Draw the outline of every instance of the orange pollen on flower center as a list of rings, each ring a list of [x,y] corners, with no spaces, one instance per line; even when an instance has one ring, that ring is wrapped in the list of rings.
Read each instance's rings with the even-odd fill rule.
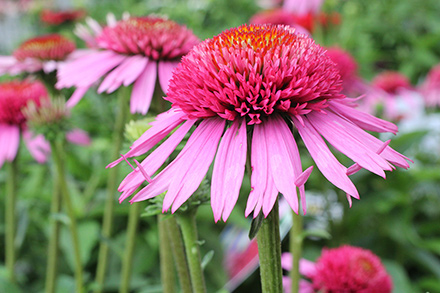
[[[62,60],[70,53],[75,50],[75,44],[66,38],[60,35],[52,34],[54,35],[49,35],[36,37],[26,41],[14,52],[14,56],[19,60],[23,60],[27,58],[35,58],[45,60]]]
[[[210,45],[213,47],[227,48],[234,47],[239,47],[244,48],[249,47],[256,51],[262,51],[263,53],[282,46],[290,46],[297,41],[297,37],[293,32],[294,30],[289,31],[289,29],[281,30],[274,27],[269,28],[263,25],[251,25],[249,26],[242,26],[235,29],[232,29],[214,38]]]
[[[376,270],[374,266],[369,260],[364,258],[361,258],[356,261],[356,265],[360,267],[362,270],[362,271],[371,276],[373,276],[376,272]]]

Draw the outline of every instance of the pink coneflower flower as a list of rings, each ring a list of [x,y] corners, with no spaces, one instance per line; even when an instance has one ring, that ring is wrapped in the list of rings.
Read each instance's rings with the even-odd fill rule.
[[[44,23],[50,25],[58,25],[69,22],[73,22],[82,18],[86,15],[86,14],[84,10],[73,10],[57,11],[48,9],[44,9],[41,13],[40,16],[40,20]]]
[[[347,95],[357,95],[364,94],[368,91],[368,87],[366,83],[358,76],[358,65],[356,61],[352,55],[348,52],[338,47],[328,47],[326,53],[334,63],[335,63],[341,77],[343,90],[341,91]]]
[[[427,106],[430,107],[440,107],[440,64],[435,65],[429,72],[424,82],[421,86],[420,90]]]
[[[105,76],[98,89],[98,93],[111,93],[123,85],[128,86],[133,83],[130,108],[131,112],[146,114],[149,108],[158,76],[162,90],[166,92],[171,74],[183,55],[187,53],[193,46],[199,42],[196,36],[187,28],[167,19],[156,16],[135,17],[119,21],[115,25],[105,27],[95,40],[101,50],[93,50],[88,54],[74,61],[61,69],[58,73],[58,87],[69,87],[74,86],[78,88],[75,94],[67,103],[70,107],[76,104],[90,87],[101,78]]]
[[[58,34],[50,34],[32,38],[24,42],[14,51],[13,56],[0,56],[0,75],[5,73],[15,75],[24,72],[30,73],[42,70],[46,73],[56,70],[63,62],[69,58],[74,58],[76,54],[71,54],[75,49],[75,44],[68,39]]]
[[[417,115],[423,110],[423,104],[418,94],[412,87],[407,77],[398,72],[392,71],[384,71],[375,77],[372,82],[373,91],[366,97],[366,102],[371,104],[376,108],[380,106],[383,107],[383,116],[387,119],[394,121],[399,121],[403,119],[408,119]]]
[[[5,161],[13,161],[19,148],[20,134],[21,132],[25,142],[30,152],[37,162],[42,163],[46,160],[50,148],[49,144],[45,141],[42,135],[34,136],[27,130],[26,119],[22,111],[26,107],[28,103],[33,102],[38,108],[42,101],[49,99],[45,86],[40,82],[27,80],[21,81],[14,81],[0,83],[0,168]]]
[[[345,245],[338,248],[330,249],[323,249],[321,256],[316,263],[303,259],[301,259],[299,264],[300,274],[310,280],[311,282],[301,279],[299,292],[303,293],[324,292],[361,292],[365,293],[382,292],[384,293],[391,292],[393,287],[392,280],[377,256],[370,251],[362,248]],[[286,253],[282,255],[282,265],[284,269],[291,270],[292,262],[292,258],[291,254]],[[285,292],[290,292],[290,279],[286,277],[283,281]]]
[[[178,156],[145,187],[132,198],[131,202],[142,201],[154,197],[167,190],[163,204],[163,211],[170,209],[173,213],[187,200],[198,187],[217,153],[214,164],[211,189],[211,203],[215,220],[227,219],[237,200],[244,173],[246,158],[249,157],[252,168],[251,190],[246,209],[246,216],[253,211],[255,217],[262,211],[265,216],[269,214],[278,196],[281,192],[293,210],[298,213],[297,187],[305,210],[304,185],[313,167],[302,170],[300,155],[293,133],[298,133],[319,169],[328,180],[351,196],[359,199],[359,195],[348,175],[362,167],[384,177],[384,171],[394,169],[391,163],[404,168],[408,167],[407,158],[363,130],[394,133],[398,130],[395,125],[361,112],[343,104],[346,98],[341,92],[341,82],[337,69],[323,49],[307,36],[295,33],[292,27],[259,25],[244,25],[225,32],[196,46],[182,61],[174,72],[166,100],[172,101],[172,110],[158,116],[152,128],[146,131],[133,145],[125,157],[133,157],[146,153],[175,129],[171,136],[143,161],[141,168],[128,175],[120,185],[121,201],[131,195],[143,182],[157,171],[191,128],[196,128]],[[323,138],[354,161],[355,165],[348,169],[336,160]],[[108,166],[115,166],[122,158]]]
[[[250,20],[250,24],[267,24],[284,25],[288,25],[294,27],[298,32],[303,33],[309,35],[310,33],[309,29],[312,27],[313,20],[310,15],[310,19],[306,19],[303,17],[291,12],[281,9],[273,9],[271,10],[266,10],[258,13],[253,16]]]

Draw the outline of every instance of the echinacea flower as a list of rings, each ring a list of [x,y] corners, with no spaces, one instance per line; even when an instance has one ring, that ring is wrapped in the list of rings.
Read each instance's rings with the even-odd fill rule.
[[[244,174],[246,159],[250,157],[252,190],[249,196],[246,209],[246,217],[253,211],[255,217],[262,211],[265,216],[270,213],[279,193],[283,194],[293,210],[298,213],[297,187],[305,210],[305,198],[304,185],[313,167],[302,170],[301,161],[294,134],[299,134],[315,163],[325,177],[336,186],[346,192],[349,200],[351,196],[359,199],[359,193],[348,176],[362,167],[385,178],[385,171],[394,169],[392,164],[408,169],[407,158],[363,130],[394,133],[398,130],[395,125],[359,111],[345,104],[346,97],[341,93],[341,81],[336,67],[322,48],[307,36],[295,33],[293,28],[285,26],[257,25],[245,25],[228,30],[200,44],[184,57],[174,72],[166,99],[172,102],[172,109],[158,116],[152,127],[135,142],[127,154],[108,166],[114,166],[125,158],[145,154],[175,129],[170,137],[150,154],[139,167],[125,178],[118,189],[122,192],[120,202],[132,194],[146,179],[151,182],[132,198],[131,202],[142,201],[156,196],[167,190],[163,204],[163,210],[175,211],[195,192],[215,157],[211,187],[211,203],[215,220],[227,219],[236,203]],[[195,127],[194,131],[178,156],[159,173],[153,176],[188,132]],[[338,150],[353,160],[355,164],[348,169],[335,158],[323,138]]]
[[[387,119],[394,121],[399,121],[403,119],[410,119],[420,114],[423,110],[423,102],[419,94],[414,90],[406,76],[398,72],[392,71],[384,71],[376,76],[372,81],[372,91],[366,98],[366,102],[372,104],[375,108],[382,107],[383,109],[383,116]]]
[[[183,55],[187,53],[193,46],[199,42],[196,36],[185,27],[173,21],[157,16],[133,17],[120,21],[113,25],[105,27],[100,34],[96,37],[97,49],[63,67],[58,73],[59,80],[57,84],[58,88],[76,86],[77,90],[68,102],[70,107],[77,103],[88,89],[101,78],[105,77],[98,88],[98,93],[104,92],[109,93],[113,92],[121,86],[127,86],[134,84],[131,96],[130,109],[132,113],[139,113],[146,114],[150,105],[158,76],[162,90],[166,92],[171,74]]]
[[[75,49],[75,44],[64,36],[57,34],[50,34],[34,37],[24,42],[14,51],[13,56],[0,56],[0,75],[5,74],[16,75],[24,72],[27,73],[31,73],[43,70],[46,73],[54,71],[65,61],[69,59],[75,58],[75,53],[71,54]]]
[[[69,22],[72,22],[82,18],[86,14],[84,10],[71,10],[59,11],[47,9],[45,9],[41,12],[40,16],[40,20],[44,23],[50,25],[58,25]]]
[[[299,293],[328,292],[358,292],[369,293],[380,292],[387,293],[392,291],[393,284],[391,278],[385,269],[379,257],[374,254],[369,250],[347,245],[332,249],[323,249],[320,258],[314,263],[305,259],[301,259],[299,263],[300,274],[309,280],[301,279]],[[283,253],[281,261],[284,269],[290,271],[292,267],[292,255],[288,253]],[[284,288],[286,293],[290,292],[290,278],[283,277]]]
[[[310,14],[307,14],[306,17],[297,15],[297,14],[281,9],[272,9],[259,12],[252,17],[249,22],[252,24],[263,24],[286,25],[293,26],[296,30],[298,32],[309,35],[311,33],[306,29],[310,29],[313,25],[313,20]]]
[[[421,86],[420,91],[421,92],[425,102],[428,107],[440,107],[440,64],[438,64],[432,68],[427,75],[425,80]]]
[[[48,152],[50,152],[50,146],[44,139],[42,135],[35,136],[27,130],[26,119],[23,113],[23,109],[31,102],[38,108],[43,100],[48,100],[48,94],[46,89],[42,83],[38,81],[25,80],[21,81],[16,80],[14,81],[0,83],[0,168],[5,161],[12,161],[16,156],[19,147],[20,137],[21,133],[24,140],[31,154],[37,162],[42,163],[46,160]]]

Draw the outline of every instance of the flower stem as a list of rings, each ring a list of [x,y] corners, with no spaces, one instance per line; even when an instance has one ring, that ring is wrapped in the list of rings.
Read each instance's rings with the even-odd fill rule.
[[[132,268],[132,263],[135,246],[136,240],[136,234],[139,221],[140,217],[141,203],[132,203],[129,208],[129,215],[127,228],[126,243],[125,250],[122,263],[121,283],[119,293],[126,293],[130,292],[130,284]]]
[[[55,215],[60,213],[61,209],[61,198],[58,175],[56,173],[55,176],[54,185],[51,206],[51,230],[49,238],[48,251],[47,265],[46,270],[46,274],[45,293],[54,293],[56,289],[57,269],[58,257],[59,245],[60,225],[60,221],[54,218]]]
[[[58,177],[58,183],[69,218],[70,221],[69,226],[70,227],[74,251],[74,256],[76,292],[84,292],[83,283],[83,276],[81,259],[80,248],[77,226],[75,214],[74,209],[70,196],[66,181],[65,171],[64,167],[63,146],[63,140],[58,139],[51,142],[51,147],[53,156],[55,163],[56,170]]]
[[[201,265],[201,260],[197,233],[197,229],[195,217],[195,210],[182,213],[180,213],[177,218],[180,226],[183,237],[185,248],[186,254],[188,261],[189,268],[193,292],[198,293],[202,293],[206,292],[206,290],[204,278]]]
[[[282,284],[281,252],[281,244],[279,226],[279,216],[278,199],[274,205],[272,210],[266,219],[265,218],[257,235],[257,240],[259,253],[260,271],[262,290],[263,293],[281,293],[283,289]]]
[[[115,159],[119,156],[123,141],[123,135],[128,109],[129,88],[121,87],[118,92],[118,107],[113,136],[113,148],[110,154],[110,159]],[[117,185],[118,167],[110,168],[108,172],[107,193],[102,226],[102,237],[108,240],[111,236],[113,223],[113,219],[115,196],[117,189]],[[99,251],[96,275],[96,279],[95,279],[97,286],[95,292],[102,292],[106,273],[109,247],[106,241],[101,241]]]
[[[16,158],[11,162],[6,164],[8,168],[7,173],[5,208],[6,208],[5,215],[5,251],[6,253],[5,258],[6,266],[8,273],[8,277],[11,282],[15,283],[15,249],[16,217],[15,213],[16,201],[17,178],[18,172],[17,160]]]
[[[167,231],[168,241],[170,241],[172,251],[177,270],[179,281],[181,288],[182,293],[192,293],[191,279],[189,273],[187,260],[186,258],[184,244],[183,244],[181,232],[177,224],[176,218],[174,217],[166,218],[162,219],[165,225],[165,231]]]
[[[173,256],[171,252],[171,245],[169,236],[167,232],[167,224],[166,222],[170,219],[166,219],[166,216],[159,214],[157,218],[158,223],[159,241],[160,245],[159,249],[160,255],[160,267],[162,286],[162,293],[172,293],[176,292],[175,283],[175,274],[173,260]],[[179,237],[179,235],[173,235],[172,239],[173,237]]]
[[[292,227],[290,233],[290,251],[292,255],[293,261],[292,268],[290,272],[291,284],[291,293],[295,293],[299,292],[299,282],[300,278],[299,267],[299,262],[301,257],[302,249],[302,243],[303,239],[302,232],[303,220],[301,214],[297,214],[292,211]]]

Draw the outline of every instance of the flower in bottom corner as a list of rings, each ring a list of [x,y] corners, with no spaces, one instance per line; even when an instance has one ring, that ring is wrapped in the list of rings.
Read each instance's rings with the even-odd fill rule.
[[[387,293],[392,292],[393,284],[390,276],[381,262],[380,258],[367,249],[345,245],[338,248],[328,249],[323,249],[322,253],[316,263],[303,259],[300,260],[299,267],[300,274],[311,281],[300,280],[299,288],[299,292],[303,293],[324,292],[354,292],[371,293],[378,292]],[[292,267],[292,257],[289,253],[282,254],[282,264],[283,268],[289,271]],[[286,277],[283,280],[285,292],[290,292],[290,279]]]
[[[15,159],[19,147],[20,135],[21,134],[28,149],[37,162],[41,163],[45,162],[50,149],[49,144],[42,135],[35,136],[28,130],[25,116],[22,111],[31,101],[38,108],[44,100],[48,100],[48,94],[46,89],[42,83],[38,81],[24,80],[23,81],[15,80],[13,81],[0,83],[0,168],[5,161],[11,161]]]
[[[143,155],[148,152],[167,136],[172,134],[161,144],[123,180],[119,187],[121,201],[133,194],[147,178],[148,184],[132,197],[131,202],[147,200],[167,191],[163,203],[163,211],[175,211],[196,191],[214,160],[211,185],[211,203],[215,221],[222,219],[226,221],[236,203],[244,174],[247,157],[251,167],[251,188],[245,212],[246,216],[253,212],[254,218],[261,212],[266,216],[270,213],[279,193],[284,196],[292,209],[298,214],[298,191],[304,211],[306,207],[304,185],[314,166],[310,166],[303,170],[296,137],[300,138],[322,174],[337,187],[345,191],[350,202],[352,197],[359,198],[358,190],[348,176],[364,168],[382,177],[396,167],[409,168],[408,159],[388,146],[389,141],[383,142],[365,131],[386,132],[396,133],[397,127],[393,124],[357,110],[345,104],[347,97],[341,93],[341,81],[336,67],[322,48],[306,35],[297,34],[293,28],[286,26],[262,25],[244,25],[226,31],[199,44],[184,57],[174,72],[166,99],[172,102],[172,109],[158,116],[152,127],[141,136],[124,156],[108,166],[112,167],[127,158]],[[156,174],[187,133],[192,133],[184,147],[173,161]],[[333,154],[327,143],[351,159],[354,164],[348,168],[340,163]]]

